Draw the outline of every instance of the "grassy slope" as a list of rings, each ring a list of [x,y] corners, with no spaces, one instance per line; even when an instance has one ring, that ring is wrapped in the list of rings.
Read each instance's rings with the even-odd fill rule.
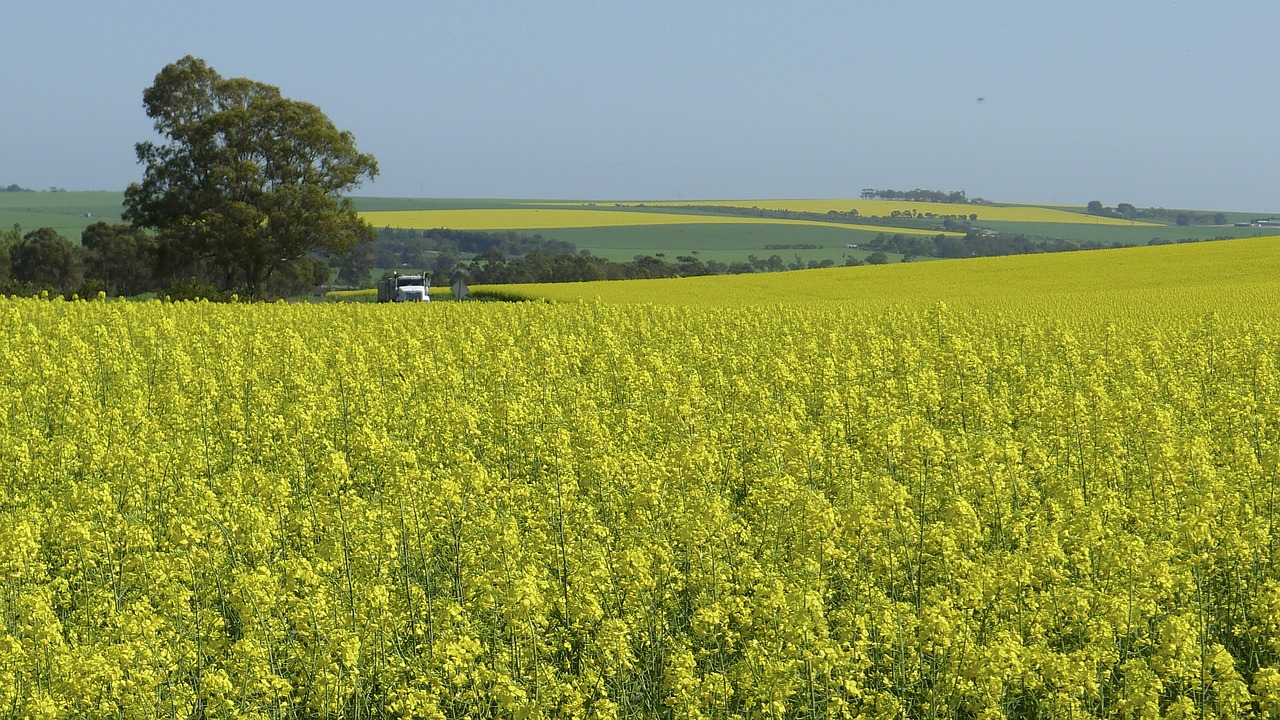
[[[1109,245],[1116,243],[1123,245],[1145,245],[1157,238],[1175,242],[1182,239],[1201,240],[1211,240],[1223,237],[1258,237],[1274,233],[1274,229],[1242,228],[1227,226],[1187,226],[1165,225],[1105,225],[1090,222],[1091,216],[1085,215],[1079,223],[987,222],[980,221],[974,224],[981,228],[1004,232],[1022,234],[1030,236],[1055,237],[1084,242],[1097,242]]]
[[[848,257],[865,257],[864,251],[845,249],[845,243],[865,244],[876,232],[799,225],[689,225],[520,230],[568,241],[599,256],[622,262],[637,255],[662,253],[670,259],[696,251],[703,260],[739,261],[753,254],[763,258],[778,253],[786,262],[830,259],[841,265]],[[84,228],[95,221],[121,222],[122,192],[0,192],[0,229],[19,224],[24,231],[51,226],[70,239],[77,240]],[[1207,240],[1224,236],[1255,237],[1268,231],[1251,228],[1104,224],[1092,216],[1080,215],[1080,223],[979,220],[977,226],[1004,232],[1127,245],[1144,245],[1154,238]],[[422,210],[480,209],[521,209],[536,205],[547,207],[583,208],[589,205],[581,201],[554,200],[441,198],[435,199],[355,197],[358,208],[366,212]],[[802,209],[820,208],[835,201],[782,201],[758,201],[762,207],[803,205]],[[811,244],[824,246],[816,250],[768,250],[765,245]],[[1260,216],[1268,213],[1228,213],[1232,221]],[[614,210],[613,202],[602,202],[590,207],[602,211]],[[1079,208],[1054,207],[1061,217]],[[628,203],[627,211],[635,212],[634,203]]]
[[[0,228],[9,229],[15,224],[20,225],[24,232],[41,227],[52,227],[68,239],[77,240],[85,227],[100,220],[108,222],[121,222],[123,192],[0,192]]]
[[[635,255],[663,253],[667,260],[674,261],[677,256],[695,253],[704,261],[713,259],[728,262],[745,260],[749,254],[764,258],[777,254],[790,263],[798,254],[804,261],[830,259],[841,265],[847,257],[863,258],[868,252],[844,248],[845,244],[864,244],[875,237],[877,233],[834,227],[749,224],[704,224],[696,225],[641,226],[606,228],[580,228],[536,229],[531,231],[547,237],[571,242],[595,255],[618,261],[631,260]],[[766,245],[790,245],[813,244],[822,248],[811,250],[790,250],[768,249]]]

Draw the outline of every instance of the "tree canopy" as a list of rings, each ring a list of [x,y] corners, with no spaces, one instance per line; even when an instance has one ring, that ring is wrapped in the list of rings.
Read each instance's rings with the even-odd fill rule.
[[[224,78],[199,58],[188,56],[163,68],[143,95],[144,106],[163,142],[143,142],[136,144],[137,159],[146,166],[143,181],[129,185],[125,195],[125,219],[137,227],[153,229],[171,257],[229,290],[242,287],[250,296],[259,296],[272,273],[316,250],[343,253],[354,244],[371,240],[375,231],[357,213],[346,193],[377,174],[376,159],[357,150],[352,133],[338,130],[316,105],[283,97],[278,88],[245,78]]]

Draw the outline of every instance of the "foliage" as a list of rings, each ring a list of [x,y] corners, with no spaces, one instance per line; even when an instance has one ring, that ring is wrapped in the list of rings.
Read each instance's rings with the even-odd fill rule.
[[[861,199],[903,200],[921,202],[960,204],[989,204],[986,200],[979,198],[969,199],[964,190],[948,192],[932,190],[915,189],[907,191],[867,188],[861,191]]]
[[[40,228],[25,234],[22,240],[8,249],[10,273],[15,280],[30,284],[37,288],[60,292],[77,284],[83,279],[83,271],[79,248],[50,228]]]
[[[488,232],[439,228],[424,230],[385,227],[380,229],[373,246],[375,267],[424,267],[435,264],[437,257],[446,256],[452,258],[454,263],[481,255],[494,254],[505,256],[523,256],[539,250],[549,254],[575,254],[578,250],[573,243],[545,238],[539,234],[527,235],[512,231]]]
[[[1102,245],[1096,242],[1074,242],[1058,238],[1035,238],[1020,234],[1002,233],[985,230],[971,230],[962,236],[941,234],[931,237],[883,233],[864,245],[866,249],[892,252],[909,256],[920,256],[951,259],[1049,252],[1059,252],[1089,249],[1103,249]]]
[[[1173,210],[1161,208],[1139,208],[1129,203],[1120,203],[1114,208],[1105,207],[1101,201],[1094,200],[1087,203],[1086,212],[1100,217],[1130,219],[1141,218],[1173,223],[1179,226],[1202,225],[1228,225],[1228,216],[1224,212],[1202,213],[1184,210]]]
[[[331,274],[331,269],[328,263],[314,256],[309,255],[281,265],[280,269],[269,279],[264,289],[264,294],[270,297],[295,297],[306,294],[314,288],[327,284]]]
[[[159,246],[155,238],[144,231],[130,226],[99,221],[86,228],[81,236],[81,244],[85,251],[85,278],[100,282],[105,292],[111,295],[135,295],[157,289],[160,258]]]
[[[793,262],[787,263],[777,254],[762,259],[751,254],[745,262],[726,263],[714,260],[704,261],[695,255],[681,255],[673,262],[652,255],[637,255],[632,261],[620,263],[593,256],[588,253],[551,255],[539,251],[515,258],[505,258],[497,253],[486,253],[468,263],[453,262],[449,256],[442,256],[434,267],[432,284],[447,285],[457,278],[465,278],[468,282],[489,284],[556,283],[692,277],[714,275],[729,275],[833,267],[835,262],[831,259],[803,261],[798,254]]]
[[[207,264],[204,274],[219,278],[225,291],[243,285],[250,296],[260,296],[270,276],[282,266],[321,249],[339,254],[352,244],[372,237],[372,228],[357,215],[350,199],[344,194],[378,172],[373,157],[357,152],[352,134],[337,130],[317,106],[284,98],[276,87],[242,78],[225,79],[201,60],[188,56],[163,68],[144,95],[144,105],[164,143],[142,142],[137,145],[138,161],[146,165],[143,182],[131,184],[125,194],[125,218],[136,226],[153,229],[191,264]]]
[[[375,266],[375,244],[371,242],[363,242],[354,244],[343,253],[338,255],[330,255],[329,264],[337,270],[337,281],[341,284],[358,287],[367,286],[371,281],[371,274]]]

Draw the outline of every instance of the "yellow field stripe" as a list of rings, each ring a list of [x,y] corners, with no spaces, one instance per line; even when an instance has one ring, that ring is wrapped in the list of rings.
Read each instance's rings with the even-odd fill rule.
[[[790,200],[715,200],[693,201],[660,201],[646,202],[648,206],[664,207],[722,206],[768,210],[788,210],[796,212],[825,213],[832,210],[839,212],[855,210],[861,215],[874,216],[889,216],[895,211],[901,212],[910,211],[917,214],[932,213],[938,216],[967,215],[977,214],[979,221],[998,221],[1085,224],[1127,226],[1160,226],[1159,224],[1090,215],[1047,207],[1026,205],[1004,205],[958,204],[885,200],[839,199],[794,199]]]
[[[939,231],[904,228],[799,220],[616,210],[528,208],[524,209],[480,209],[364,212],[360,215],[376,227],[389,227],[423,229],[444,228],[463,230],[502,230],[707,224],[762,224],[818,226],[877,232],[934,236]],[[958,233],[943,233],[949,235],[962,235]]]

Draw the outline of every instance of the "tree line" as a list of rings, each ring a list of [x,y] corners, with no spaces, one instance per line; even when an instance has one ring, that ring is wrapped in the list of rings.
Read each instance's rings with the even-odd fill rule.
[[[693,210],[709,213],[737,216],[821,222],[837,224],[876,225],[888,227],[933,230],[941,227],[946,230],[954,230],[958,222],[967,228],[970,221],[977,221],[977,213],[939,213],[931,211],[918,211],[913,208],[891,210],[890,215],[862,215],[856,207],[846,210],[833,209],[822,212],[799,211],[787,209],[714,205],[693,205],[689,206],[674,206],[684,211]]]
[[[934,236],[881,233],[862,247],[869,250],[897,253],[908,259],[915,257],[953,258],[980,257],[1120,247],[1119,242],[1108,245],[1095,241],[1078,242],[1060,238],[1041,238],[1013,233],[1001,233],[979,230],[971,230],[962,236],[939,234]]]
[[[571,242],[545,238],[541,234],[526,235],[511,231],[486,232],[482,231],[441,229],[420,230],[385,227],[378,230],[373,249],[373,267],[424,267],[433,263],[441,253],[459,259],[497,252],[504,256],[520,256],[539,251],[551,254],[577,253],[577,246]]]
[[[465,262],[457,262],[449,256],[440,256],[430,271],[432,285],[447,285],[459,278],[475,284],[537,283],[687,277],[709,275],[742,274],[833,267],[836,261],[829,259],[805,261],[798,255],[789,263],[776,253],[764,259],[750,254],[746,260],[727,263],[715,260],[703,260],[694,254],[676,256],[674,263],[666,259],[665,254],[637,255],[631,261],[619,262],[597,257],[587,252],[553,254],[539,250],[526,255],[508,258],[493,250]],[[864,264],[859,260],[849,260],[847,265]]]
[[[1228,225],[1228,216],[1222,212],[1207,213],[1159,208],[1138,208],[1130,203],[1119,203],[1114,207],[1108,207],[1098,200],[1091,200],[1086,207],[1086,212],[1093,215],[1118,219],[1171,221],[1179,226],[1202,225]]]
[[[148,293],[168,295],[175,299],[202,297],[217,299],[232,294],[218,285],[219,268],[193,265],[173,238],[155,235],[129,225],[98,221],[85,228],[77,245],[52,228],[42,227],[24,233],[18,224],[0,234],[0,293],[8,295],[35,295],[44,292],[52,295],[94,297],[100,292],[115,296],[132,296]],[[307,255],[281,264],[260,290],[263,297],[283,297],[297,295],[328,281],[331,271],[329,263],[317,255]]]
[[[861,199],[902,200],[906,201],[960,204],[990,204],[985,199],[978,197],[968,198],[966,192],[962,190],[949,192],[917,188],[910,190],[901,190],[866,188],[861,191]]]

